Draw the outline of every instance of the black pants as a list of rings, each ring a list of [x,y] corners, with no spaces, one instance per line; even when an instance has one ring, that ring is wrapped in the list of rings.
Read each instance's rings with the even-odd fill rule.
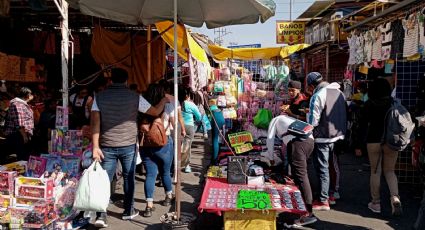
[[[314,139],[306,139],[302,140],[298,139],[293,139],[287,146],[288,160],[291,167],[291,173],[295,183],[300,189],[306,204],[307,211],[312,212],[312,206],[313,198],[310,183],[308,176],[307,169],[307,161],[313,151],[314,147]]]
[[[7,136],[7,145],[9,149],[11,152],[16,154],[17,156],[17,160],[19,161],[21,160],[28,161],[30,153],[30,146],[29,142],[25,144],[22,136],[19,132],[15,132]]]

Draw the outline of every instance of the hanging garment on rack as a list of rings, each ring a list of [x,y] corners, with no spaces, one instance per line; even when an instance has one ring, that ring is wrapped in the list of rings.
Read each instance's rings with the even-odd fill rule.
[[[401,54],[403,53],[404,39],[404,31],[402,23],[402,21],[398,19],[399,20],[396,20],[391,23],[392,37],[391,55],[390,56],[391,59],[396,59],[398,54],[398,57],[401,57],[400,53]]]
[[[361,35],[360,35],[356,37],[356,45],[357,49],[356,50],[356,54],[355,58],[356,60],[356,64],[360,64],[364,62],[364,37]]]
[[[357,37],[355,35],[351,35],[351,36],[346,39],[348,39],[349,49],[349,56],[348,65],[351,65],[356,64],[356,54],[357,48],[356,43]]]
[[[419,24],[417,19],[417,15],[416,13],[409,15],[408,19],[403,19],[403,25],[405,37],[404,40],[403,53],[403,57],[410,57],[414,55],[418,54],[419,38],[418,34],[419,32]]]
[[[371,62],[372,58],[372,52],[373,40],[372,35],[369,30],[362,34],[364,41],[364,50],[363,48],[364,53],[363,58],[364,56],[364,62]]]
[[[271,65],[265,68],[266,72],[266,75],[265,80],[274,80],[276,78],[277,72],[277,68],[275,66]]]
[[[382,46],[381,59],[383,60],[387,60],[390,58],[391,54],[392,35],[391,26],[391,22],[389,22],[385,24],[380,26],[380,30],[382,34]]]
[[[283,86],[283,91],[286,92],[288,91],[289,75],[290,72],[289,67],[284,64],[278,68],[278,76],[277,74],[278,81],[275,88],[275,92],[279,92],[282,86]]]
[[[382,47],[382,35],[379,29],[380,28],[376,28],[371,31],[372,35],[373,46],[372,47],[372,60],[381,60],[382,56],[381,57]]]
[[[425,56],[425,7],[420,11],[419,10],[418,15],[419,31],[419,52],[424,58]]]

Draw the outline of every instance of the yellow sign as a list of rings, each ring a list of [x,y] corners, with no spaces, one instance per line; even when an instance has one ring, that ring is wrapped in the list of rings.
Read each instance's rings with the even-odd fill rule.
[[[287,45],[304,44],[305,24],[304,22],[298,22],[280,21],[276,21],[276,43],[279,44],[289,44]]]

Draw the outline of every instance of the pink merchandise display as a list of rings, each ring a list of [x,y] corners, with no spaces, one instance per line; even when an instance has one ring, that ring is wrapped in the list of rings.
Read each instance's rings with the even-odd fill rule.
[[[0,195],[13,195],[14,189],[14,183],[15,179],[17,176],[17,172],[15,171],[0,171]]]
[[[236,211],[236,201],[239,190],[250,190],[265,191],[269,193],[272,205],[272,210],[279,212],[287,212],[302,215],[307,214],[307,211],[299,189],[294,185],[290,184],[286,185],[275,184],[271,184],[263,186],[239,185],[227,183],[226,179],[220,178],[208,178],[203,192],[200,205],[198,208],[199,213],[204,211],[221,215],[221,212],[226,211]]]
[[[30,156],[26,173],[27,178],[28,177],[32,177],[37,178],[41,177],[44,173],[46,169],[46,166],[47,160],[43,158],[34,156]]]

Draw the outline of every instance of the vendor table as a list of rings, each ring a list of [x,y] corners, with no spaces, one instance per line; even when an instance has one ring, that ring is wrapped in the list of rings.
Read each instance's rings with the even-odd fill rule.
[[[201,200],[200,206],[198,207],[198,211],[203,212],[203,211],[213,213],[220,215],[224,212],[233,211],[237,211],[236,204],[237,195],[240,190],[251,190],[264,191],[270,194],[270,198],[273,208],[268,211],[274,211],[278,213],[283,212],[288,212],[301,215],[307,214],[306,208],[299,189],[295,185],[289,184],[285,185],[277,184],[267,184],[263,186],[244,185],[234,184],[228,184],[226,178],[207,178]],[[268,210],[260,210],[256,209],[260,212],[266,211]]]

